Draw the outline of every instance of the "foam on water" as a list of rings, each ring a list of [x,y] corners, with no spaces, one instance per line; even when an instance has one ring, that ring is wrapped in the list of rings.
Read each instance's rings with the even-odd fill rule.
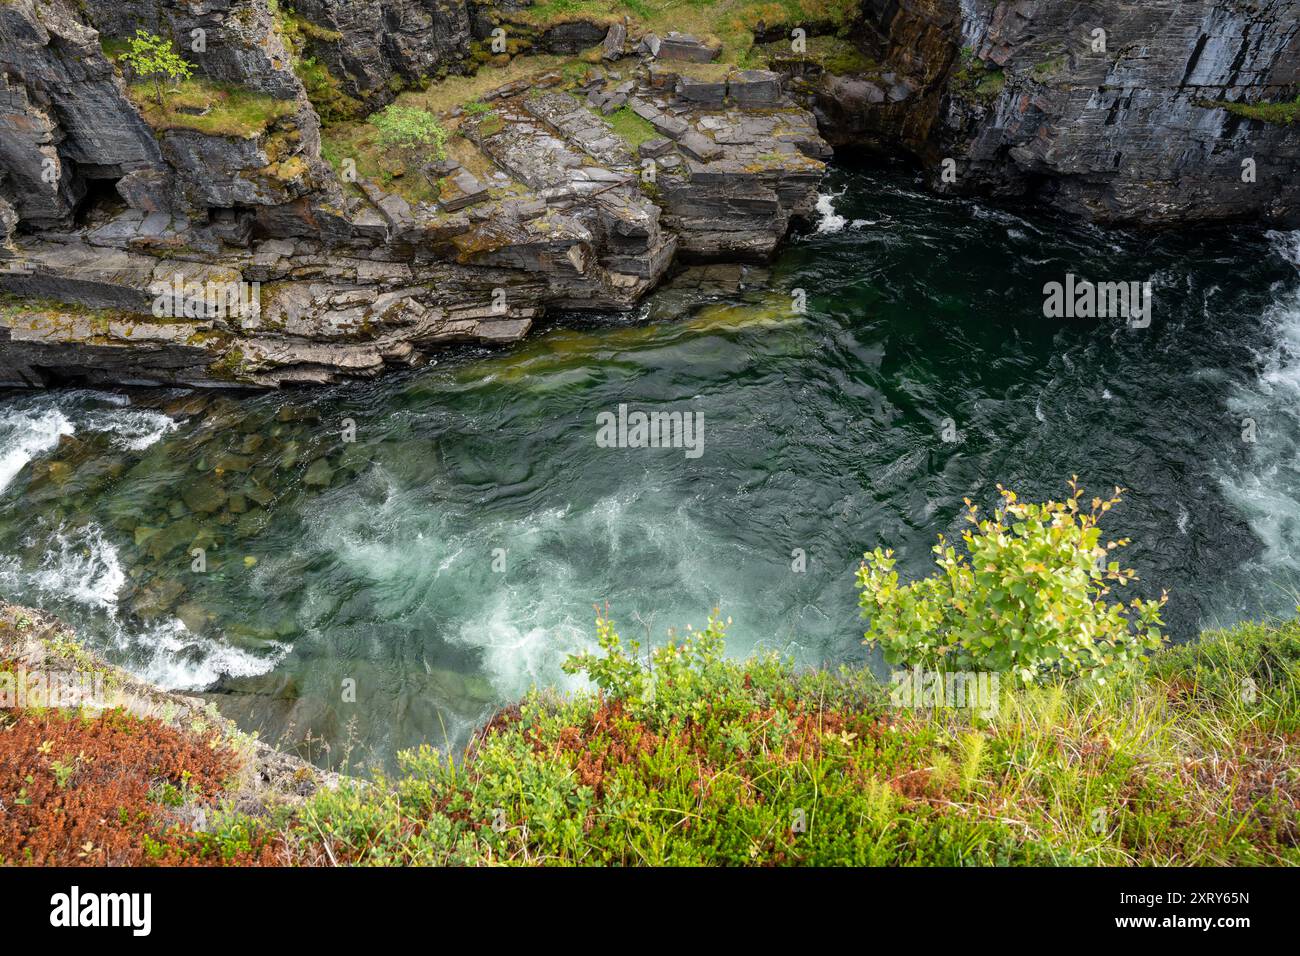
[[[75,429],[72,423],[58,408],[0,409],[0,492],[4,489],[23,468],[36,457],[55,448],[61,436],[73,434]]]
[[[1246,441],[1246,462],[1225,469],[1219,480],[1229,500],[1242,513],[1266,550],[1261,561],[1265,567],[1300,571],[1300,283],[1277,289],[1278,297],[1265,315],[1274,330],[1274,343],[1268,352],[1260,356],[1262,371],[1252,382],[1234,389],[1228,405],[1244,434],[1252,422],[1255,442]],[[1300,231],[1285,233],[1268,233],[1274,252],[1300,270]]]
[[[420,641],[468,650],[501,701],[515,700],[534,685],[570,690],[583,686],[583,678],[565,674],[561,666],[571,654],[597,649],[594,639],[594,607],[607,601],[622,633],[646,643],[662,640],[668,627],[703,623],[699,616],[725,599],[743,593],[745,572],[727,545],[710,539],[685,506],[675,505],[651,473],[579,508],[567,506],[540,507],[522,514],[504,514],[485,520],[481,509],[444,503],[441,489],[423,484],[402,487],[378,466],[365,479],[368,490],[360,504],[355,490],[316,510],[313,539],[341,581],[357,582],[370,603],[354,624],[372,624],[382,642],[386,627],[395,635],[416,634]],[[739,622],[729,635],[729,650],[742,656],[754,642]]]
[[[115,447],[130,451],[145,450],[178,426],[169,416],[153,410],[133,408],[129,396],[89,390],[75,390],[26,398],[0,410],[0,491],[4,490],[29,463],[56,448],[64,435],[106,433]]]
[[[290,650],[285,644],[272,644],[263,654],[255,654],[219,641],[191,633],[179,619],[168,618],[134,635],[131,643],[134,654],[131,670],[150,682],[167,689],[180,690],[200,690],[209,687],[222,676],[248,677],[271,671]]]
[[[131,451],[141,451],[148,448],[177,427],[176,422],[168,416],[151,410],[139,409],[121,409],[107,412],[99,411],[88,411],[81,419],[85,431],[109,433],[114,446]]]
[[[119,554],[98,524],[59,530],[50,536],[39,564],[28,570],[16,556],[0,554],[0,587],[11,593],[38,593],[54,608],[67,607],[94,617],[125,665],[142,677],[171,689],[194,689],[209,685],[223,673],[246,675],[268,671],[284,653],[284,648],[264,658],[189,633],[179,620],[169,619],[143,627],[124,619],[118,600],[127,579]],[[0,492],[30,463],[55,449],[64,435],[109,434],[111,444],[126,451],[143,451],[178,426],[172,418],[154,410],[133,408],[129,396],[89,390],[77,390],[26,397],[0,411]]]
[[[10,592],[41,595],[50,611],[68,607],[95,620],[97,633],[106,636],[119,661],[137,675],[167,689],[188,690],[207,688],[223,674],[249,676],[268,672],[287,653],[288,647],[272,644],[267,653],[257,655],[190,632],[181,621],[169,617],[143,626],[125,615],[118,601],[127,579],[119,554],[98,524],[92,524],[73,529],[61,529],[52,535],[38,566],[28,571],[15,556],[0,556],[0,588]]]
[[[379,467],[367,476],[369,489],[376,492],[360,509],[352,497],[322,511],[318,524],[320,545],[351,579],[365,581],[378,624],[398,621],[423,623],[422,632],[471,650],[479,657],[483,673],[503,700],[516,698],[535,683],[575,688],[580,682],[564,674],[560,666],[569,654],[592,647],[590,614],[577,615],[570,602],[575,583],[572,567],[541,555],[547,544],[557,540],[569,509],[544,509],[517,519],[499,519],[490,526],[467,526],[463,516],[430,500],[429,488],[402,488]],[[496,571],[499,547],[504,571]]]
[[[842,231],[847,224],[847,218],[836,213],[834,206],[835,195],[828,193],[823,193],[818,196],[815,208],[820,217],[817,223],[817,232],[822,233],[836,233]]]
[[[119,594],[127,579],[115,547],[107,541],[101,528],[92,524],[76,531],[56,533],[37,570],[29,574],[27,583],[45,593],[89,608],[116,613]]]

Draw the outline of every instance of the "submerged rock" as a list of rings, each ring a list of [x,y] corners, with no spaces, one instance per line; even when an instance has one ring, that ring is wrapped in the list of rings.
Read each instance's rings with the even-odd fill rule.
[[[314,461],[308,468],[303,478],[304,484],[310,487],[328,487],[333,478],[334,472],[327,459],[321,458]]]
[[[227,494],[217,481],[212,478],[202,478],[186,485],[181,492],[182,499],[187,507],[192,511],[202,514],[209,514],[220,510],[227,501]]]

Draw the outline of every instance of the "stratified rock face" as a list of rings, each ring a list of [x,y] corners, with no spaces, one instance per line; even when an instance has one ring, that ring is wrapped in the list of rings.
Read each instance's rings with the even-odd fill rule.
[[[305,22],[309,52],[326,66],[350,95],[371,101],[391,99],[392,91],[405,83],[436,78],[460,67],[468,54],[470,39],[470,18],[466,0],[298,0],[294,5],[295,14]]]
[[[25,163],[4,167],[5,186],[54,163],[47,192],[0,204],[0,331],[0,387],[64,382],[276,386],[372,376],[394,365],[410,365],[449,342],[501,343],[521,339],[546,308],[629,309],[666,275],[678,252],[694,258],[767,258],[796,218],[811,213],[829,152],[810,113],[788,100],[778,74],[758,70],[725,72],[707,102],[677,95],[681,78],[633,60],[578,81],[544,69],[482,95],[476,110],[455,109],[441,118],[455,127],[455,155],[408,155],[408,178],[423,177],[427,191],[362,178],[340,182],[320,158],[319,120],[283,51],[306,37],[353,58],[355,92],[436,66],[442,53],[429,28],[440,16],[465,25],[454,7],[394,3],[370,4],[375,19],[409,24],[391,35],[338,30],[366,4],[305,3],[274,18],[264,0],[193,8],[157,0],[98,12],[98,23],[119,38],[138,28],[169,35],[179,44],[197,30],[215,57],[187,56],[214,83],[239,63],[258,97],[234,126],[228,113],[220,126],[140,104],[157,129],[144,125],[91,28],[69,11],[64,32],[81,38],[79,53],[105,88],[102,110],[126,129],[144,129],[145,158],[92,167],[114,185],[125,206],[91,190],[85,164],[67,159],[61,104],[86,94],[82,79],[41,88],[41,102],[19,87],[10,98]],[[636,149],[603,117],[630,103],[663,135]],[[44,39],[24,47],[32,76],[58,62],[59,44]],[[46,34],[43,9],[27,8],[12,21],[38,39]]]
[[[926,165],[934,188],[957,193],[1028,196],[1097,221],[1151,225],[1198,221],[1250,221],[1290,225],[1300,221],[1300,124],[1282,125],[1235,114],[1215,104],[1293,102],[1300,91],[1300,0],[1145,0],[1141,3],[1095,0],[1067,3],[1042,0],[865,0],[863,9],[869,51],[883,66],[851,77],[822,76],[815,86],[815,111],[832,141],[911,151]]]
[[[14,254],[13,236],[19,222],[19,218],[11,203],[0,197],[0,260]]]
[[[964,174],[975,188],[1020,180],[1057,207],[1098,220],[1155,224],[1195,220],[1248,220],[1293,224],[1300,215],[1300,126],[1245,119],[1213,103],[1292,102],[1300,91],[1300,0],[1199,0],[1148,0],[1140,5],[1099,2],[1064,4],[1022,0],[989,8],[967,2],[962,33],[976,60],[1003,71],[1006,86],[987,104],[951,97],[939,149],[965,155]]]
[[[25,222],[37,228],[66,225],[87,188],[87,179],[118,177],[134,170],[162,167],[162,159],[152,133],[127,100],[122,85],[100,49],[99,35],[82,21],[73,5],[63,0],[40,4],[38,16],[35,0],[0,4],[0,194]]]

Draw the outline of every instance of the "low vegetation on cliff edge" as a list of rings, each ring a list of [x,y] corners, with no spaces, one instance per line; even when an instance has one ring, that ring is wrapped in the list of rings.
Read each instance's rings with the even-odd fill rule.
[[[803,671],[775,655],[728,661],[723,655],[727,622],[718,616],[649,652],[621,637],[605,613],[597,616],[598,653],[571,658],[567,669],[587,675],[593,691],[566,698],[542,689],[497,715],[457,761],[427,746],[402,754],[398,775],[342,780],[297,803],[254,815],[222,804],[220,753],[191,767],[181,742],[170,743],[177,761],[148,769],[149,785],[114,828],[139,822],[159,862],[346,864],[697,865],[1260,865],[1300,863],[1300,622],[1245,624],[1157,653],[1160,602],[1113,602],[1111,589],[1132,579],[1117,563],[1097,560],[1124,542],[1100,543],[1098,519],[1116,499],[1083,506],[1077,488],[1066,502],[1022,505],[1008,493],[989,519],[974,514],[961,557],[941,540],[935,576],[900,586],[883,552],[867,557],[860,580],[872,639],[901,669],[885,684],[864,667]],[[105,774],[79,770],[71,727],[117,734],[111,714],[94,718],[9,711],[0,721],[0,762],[18,769],[28,794],[43,794],[40,825],[56,829],[65,807],[102,805]],[[0,822],[0,858],[80,863],[72,840],[62,857],[32,855],[50,835]],[[201,830],[167,814],[168,796],[183,786],[200,788],[210,814]],[[112,838],[83,825],[75,838],[95,846]],[[1019,592],[1040,574],[1047,588]]]

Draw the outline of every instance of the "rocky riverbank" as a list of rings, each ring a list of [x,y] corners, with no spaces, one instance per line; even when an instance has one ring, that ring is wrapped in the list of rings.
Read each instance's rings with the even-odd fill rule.
[[[736,661],[722,658],[723,623],[715,619],[674,652],[661,649],[648,664],[633,655],[598,694],[539,691],[493,717],[457,761],[427,745],[402,754],[400,773],[371,780],[328,774],[249,739],[195,701],[140,685],[119,671],[110,671],[121,711],[6,704],[0,721],[0,863],[39,865],[588,865],[1295,866],[1300,820],[1294,745],[1300,636],[1294,622],[1207,634],[1197,645],[1162,651],[1138,674],[1101,686],[1084,681],[1038,689],[998,689],[988,713],[951,701],[906,702],[863,669],[796,671],[775,656]],[[0,679],[34,659],[44,675],[104,669],[56,623],[38,613],[0,605]],[[608,621],[610,652],[624,652]],[[655,696],[637,690],[653,679],[661,689]]]
[[[780,15],[747,0],[719,0],[713,21],[651,3],[634,19],[609,0],[565,12],[546,3],[379,0],[358,4],[240,0],[194,8],[147,0],[90,8],[64,0],[18,0],[0,8],[0,386],[77,382],[267,387],[365,377],[424,361],[449,342],[514,342],[548,309],[630,309],[681,262],[763,260],[813,207],[832,144],[914,156],[938,191],[1032,199],[1099,221],[1148,225],[1200,221],[1297,222],[1300,128],[1288,103],[1300,92],[1300,0],[1266,0],[1244,9],[1223,0],[1129,6],[1101,0],[1071,6],[983,0],[835,1]],[[139,29],[175,40],[196,73],[158,103],[121,60],[124,43]],[[365,118],[390,105],[435,117],[448,142],[401,157],[386,149]]]
[[[276,862],[245,850],[232,854],[208,837],[220,828],[214,817],[229,812],[263,825],[294,811],[320,791],[336,788],[341,778],[240,731],[209,702],[157,688],[104,661],[55,618],[41,612],[0,602],[0,729],[4,730],[0,756],[6,792],[0,806],[0,862],[76,865],[211,862]],[[22,744],[35,729],[42,747],[25,750]]]

